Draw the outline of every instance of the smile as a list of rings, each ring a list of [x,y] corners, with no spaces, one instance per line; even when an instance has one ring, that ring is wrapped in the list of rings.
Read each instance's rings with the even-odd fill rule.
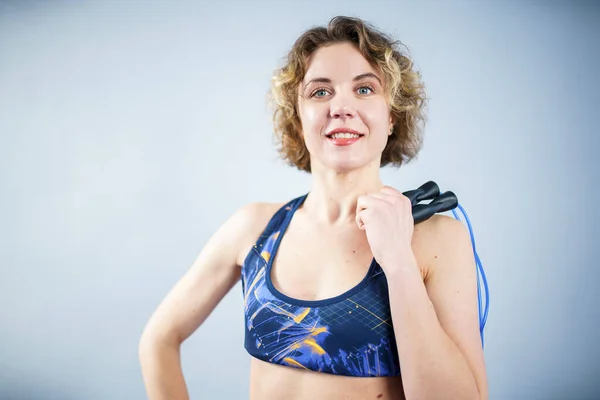
[[[347,146],[352,144],[356,142],[361,139],[364,135],[360,134],[343,132],[340,132],[329,135],[326,135],[327,139],[335,145],[338,146]]]
[[[359,134],[344,132],[340,132],[328,135],[327,136],[328,138],[333,139],[346,139],[359,138],[363,136],[364,135]]]

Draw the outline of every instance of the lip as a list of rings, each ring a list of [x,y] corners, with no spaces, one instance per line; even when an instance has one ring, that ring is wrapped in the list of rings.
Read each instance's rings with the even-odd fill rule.
[[[330,131],[325,134],[326,137],[330,137],[332,135],[336,133],[350,133],[360,135],[361,137],[365,135],[364,134],[360,132],[349,128],[345,128],[341,127],[342,128],[337,128]]]

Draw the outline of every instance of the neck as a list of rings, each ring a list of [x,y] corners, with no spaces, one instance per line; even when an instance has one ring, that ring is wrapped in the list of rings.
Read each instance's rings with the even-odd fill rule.
[[[349,223],[355,223],[357,200],[359,196],[366,194],[380,191],[383,186],[379,173],[379,167],[369,166],[364,168],[342,173],[330,170],[313,170],[312,174],[313,178],[312,188],[303,205],[305,212],[312,214],[321,222],[330,225],[337,225]]]

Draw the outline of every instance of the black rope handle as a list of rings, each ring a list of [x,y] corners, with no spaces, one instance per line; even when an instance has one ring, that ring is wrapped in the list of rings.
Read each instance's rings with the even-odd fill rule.
[[[429,181],[416,189],[404,192],[402,193],[411,200],[413,218],[415,224],[425,221],[435,214],[451,210],[458,206],[458,201],[456,196],[453,192],[449,191],[440,194],[438,185],[434,181]],[[417,204],[420,202],[425,200],[431,200],[431,202],[427,204]]]

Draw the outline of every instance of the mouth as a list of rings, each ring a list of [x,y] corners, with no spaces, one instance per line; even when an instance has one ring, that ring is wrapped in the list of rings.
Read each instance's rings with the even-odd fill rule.
[[[363,134],[352,132],[337,132],[333,133],[327,134],[325,136],[329,139],[358,139],[364,136]]]
[[[349,132],[336,132],[325,135],[327,139],[331,143],[336,146],[347,146],[352,144],[360,140],[364,135],[359,133]]]

